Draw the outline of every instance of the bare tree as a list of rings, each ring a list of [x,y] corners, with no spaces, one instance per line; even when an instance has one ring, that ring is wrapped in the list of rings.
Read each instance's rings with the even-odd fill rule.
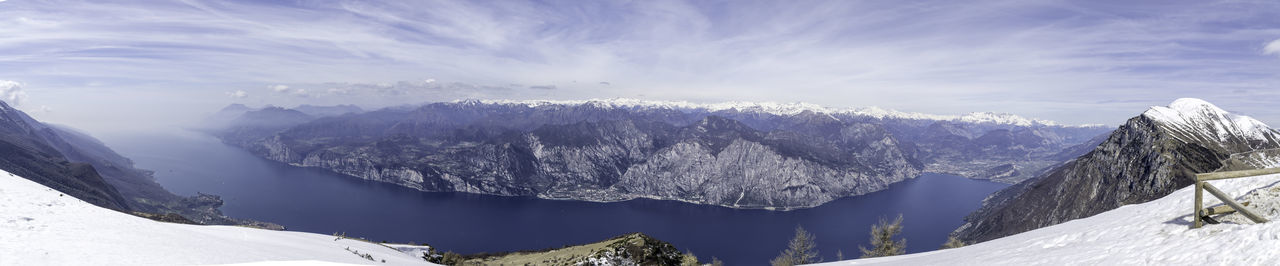
[[[806,264],[819,262],[815,241],[816,237],[797,225],[795,237],[790,241],[786,250],[782,251],[780,255],[771,261],[771,264],[775,266],[788,266]]]

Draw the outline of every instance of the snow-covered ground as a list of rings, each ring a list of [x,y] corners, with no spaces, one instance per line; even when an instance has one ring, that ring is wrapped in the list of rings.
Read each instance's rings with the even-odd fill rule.
[[[419,258],[382,245],[349,239],[336,240],[333,236],[321,234],[267,230],[230,226],[204,226],[162,223],[97,207],[4,171],[0,171],[0,265],[198,265],[202,264],[299,265],[432,265]],[[374,260],[365,259],[364,254],[369,254]]]
[[[1280,262],[1280,221],[1261,224],[1243,224],[1248,220],[1224,216],[1224,224],[1206,225],[1199,229],[1190,229],[1194,192],[1191,186],[1157,200],[1141,204],[1127,205],[1098,215],[1003,238],[960,248],[890,257],[832,262],[824,265],[869,265],[878,264],[901,265],[1275,265]],[[1254,210],[1273,221],[1280,219],[1280,174],[1209,182],[1239,200],[1253,201]],[[1218,200],[1206,192],[1206,207],[1219,204]]]

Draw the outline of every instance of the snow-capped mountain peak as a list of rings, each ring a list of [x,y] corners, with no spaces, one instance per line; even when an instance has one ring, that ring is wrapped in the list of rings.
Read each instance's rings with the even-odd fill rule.
[[[904,112],[876,107],[858,107],[836,108],[801,102],[786,103],[737,101],[714,103],[697,103],[686,101],[662,101],[619,98],[605,99],[575,100],[458,100],[453,103],[474,104],[521,105],[531,107],[538,107],[554,105],[584,105],[602,108],[647,109],[698,110],[712,112],[726,111],[757,112],[785,116],[794,116],[806,111],[831,115],[848,115],[872,117],[878,119],[897,119],[920,120],[953,121],[972,123],[1004,124],[1022,126],[1098,127],[1103,125],[1087,125],[1073,126],[1061,125],[1052,121],[1037,119],[1031,119],[1007,113],[977,112],[960,115],[941,115],[910,112]]]
[[[1260,141],[1274,143],[1280,140],[1280,133],[1261,122],[1248,116],[1233,114],[1222,109],[1204,100],[1193,98],[1182,98],[1174,101],[1167,107],[1154,106],[1142,114],[1144,116],[1179,133],[1177,137],[1184,141],[1196,141],[1196,139],[1220,143],[1235,139],[1245,140],[1247,144]]]

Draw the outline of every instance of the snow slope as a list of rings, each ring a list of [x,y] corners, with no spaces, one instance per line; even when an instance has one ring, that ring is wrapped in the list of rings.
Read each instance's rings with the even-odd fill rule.
[[[420,258],[377,244],[348,239],[335,240],[333,236],[311,233],[265,230],[231,226],[204,226],[162,223],[98,207],[4,171],[0,171],[0,265],[184,265],[244,263],[278,265],[330,265],[353,264],[384,265],[433,265]],[[377,261],[371,261],[348,250],[370,255]]]
[[[1192,203],[1194,196],[1192,186],[1151,202],[1129,205],[1093,216],[960,248],[890,257],[832,262],[823,265],[1275,265],[1280,259],[1280,222],[1257,224],[1232,223],[1246,220],[1233,217],[1223,217],[1224,224],[1207,225],[1199,229],[1190,229]],[[1253,201],[1256,211],[1274,221],[1280,218],[1280,175],[1262,176],[1209,182],[1228,194]],[[1205,192],[1205,206],[1215,206],[1220,202]]]

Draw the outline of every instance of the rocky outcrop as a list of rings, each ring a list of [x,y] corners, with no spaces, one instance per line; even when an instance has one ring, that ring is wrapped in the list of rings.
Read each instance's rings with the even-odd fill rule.
[[[1280,134],[1258,121],[1248,117],[1231,114],[1209,103],[1195,99],[1179,99],[1167,107],[1155,107],[1121,126],[1090,152],[1039,176],[997,192],[984,201],[983,207],[968,216],[965,223],[954,233],[966,242],[981,242],[1093,215],[1125,205],[1151,201],[1193,183],[1194,174],[1220,170],[1228,161],[1235,165],[1249,165],[1248,161],[1263,159],[1257,152],[1280,148]]]
[[[448,256],[437,254],[427,254],[428,261],[444,264],[454,263],[458,265],[680,265],[684,255],[671,244],[640,233],[633,233],[612,238],[604,241],[582,245],[568,246],[561,248],[536,251],[523,251],[488,254],[475,254],[455,259]]]

